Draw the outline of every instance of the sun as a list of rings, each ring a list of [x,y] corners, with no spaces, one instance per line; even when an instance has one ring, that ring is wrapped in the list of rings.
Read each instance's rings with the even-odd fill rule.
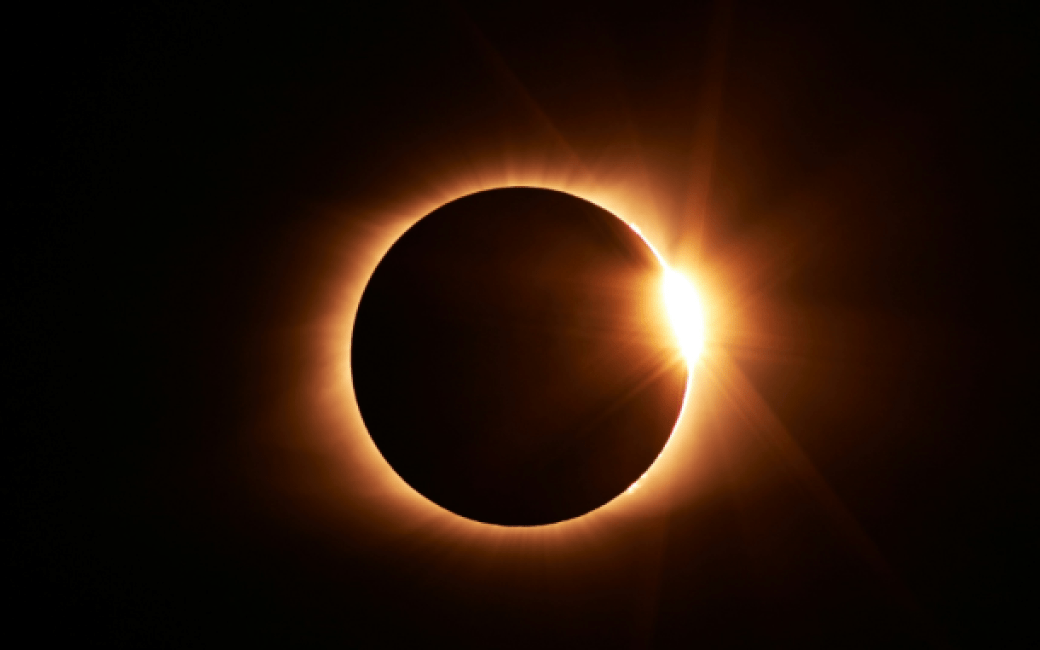
[[[666,267],[662,285],[665,305],[674,331],[687,362],[692,365],[698,358],[704,346],[705,333],[704,316],[699,296],[690,281],[683,274]]]

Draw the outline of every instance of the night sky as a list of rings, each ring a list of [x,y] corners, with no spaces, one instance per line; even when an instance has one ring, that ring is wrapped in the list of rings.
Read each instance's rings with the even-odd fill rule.
[[[1026,647],[1030,519],[1035,519],[1032,300],[1036,75],[1025,7],[738,2],[672,3],[391,3],[227,7],[214,3],[30,9],[5,21],[5,335],[6,544],[9,634],[111,647],[207,646],[752,648]],[[680,460],[658,508],[627,515],[562,543],[497,546],[476,534],[462,541],[438,522],[386,506],[378,482],[315,442],[340,435],[305,406],[331,361],[316,351],[347,267],[367,255],[372,230],[451,192],[519,170],[557,183],[568,174],[636,196],[661,227],[653,244],[709,283],[726,321],[710,334],[727,363],[705,372],[688,472]]]

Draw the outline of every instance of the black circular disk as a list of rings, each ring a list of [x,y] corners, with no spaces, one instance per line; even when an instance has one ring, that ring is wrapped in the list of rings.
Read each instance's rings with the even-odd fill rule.
[[[363,420],[380,452],[399,475],[418,492],[452,512],[474,520],[505,525],[540,525],[576,517],[607,503],[636,481],[663,449],[680,411],[688,371],[667,321],[660,288],[663,268],[645,242],[617,216],[567,193],[531,188],[503,188],[469,195],[442,206],[419,221],[395,243],[377,267],[364,292],[354,326],[351,363],[355,393]]]

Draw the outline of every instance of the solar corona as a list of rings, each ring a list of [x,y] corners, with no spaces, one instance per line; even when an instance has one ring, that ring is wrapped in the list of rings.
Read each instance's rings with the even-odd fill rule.
[[[414,491],[457,516],[487,525],[542,526],[581,517],[634,490],[668,443],[685,404],[691,369],[703,347],[704,321],[700,302],[690,281],[669,266],[635,227],[598,205],[567,192],[535,187],[500,187],[471,193],[447,202],[421,217],[391,244],[366,282],[351,332],[351,377],[361,419],[384,462]]]

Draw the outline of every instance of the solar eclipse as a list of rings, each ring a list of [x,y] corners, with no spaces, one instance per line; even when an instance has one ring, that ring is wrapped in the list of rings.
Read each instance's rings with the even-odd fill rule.
[[[415,648],[944,647],[1015,646],[1017,580],[1030,559],[1015,552],[1030,518],[1030,376],[1031,215],[1029,25],[1024,8],[936,12],[901,4],[682,3],[513,5],[458,2],[231,9],[214,4],[20,15],[13,72],[9,249],[7,414],[14,613],[31,637],[91,638],[112,645],[196,647],[223,638],[256,645]]]
[[[421,219],[392,245],[367,283],[353,328],[351,363],[355,394],[365,425],[385,460],[416,491],[458,515],[481,522],[508,525],[552,524],[586,514],[620,495],[643,475],[667,443],[683,405],[689,370],[703,339],[703,324],[696,297],[688,281],[665,265],[639,233],[609,211],[570,194],[539,188],[513,187],[479,192],[451,201]]]

